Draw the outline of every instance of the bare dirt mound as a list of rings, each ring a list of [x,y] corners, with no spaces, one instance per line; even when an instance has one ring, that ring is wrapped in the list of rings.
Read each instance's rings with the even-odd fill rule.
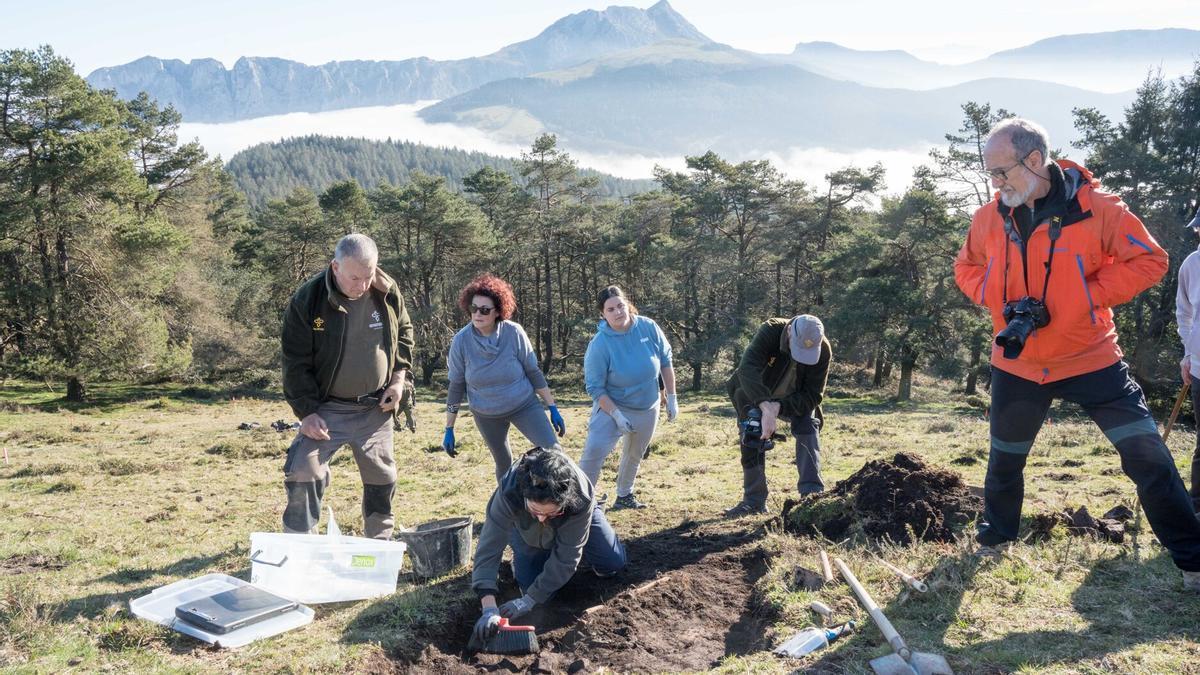
[[[889,460],[872,460],[848,478],[837,483],[831,491],[785,502],[782,516],[786,530],[793,533],[807,535],[820,534],[833,541],[847,539],[888,540],[900,544],[911,544],[914,539],[945,542],[953,540],[954,534],[982,512],[982,499],[973,495],[957,473],[927,465],[922,459],[900,452]]]
[[[711,668],[726,656],[747,654],[765,647],[774,613],[754,591],[755,582],[767,571],[767,559],[751,535],[732,531],[707,531],[693,523],[626,542],[631,566],[615,578],[600,579],[582,570],[547,603],[520,620],[536,626],[541,651],[532,655],[472,654],[465,648],[471,625],[479,613],[477,600],[469,599],[445,610],[446,622],[428,628],[419,652],[393,653],[397,670],[408,672],[472,673],[481,672],[591,672],[604,668],[620,672],[696,671]],[[502,595],[514,595],[511,578],[501,575]],[[465,578],[455,583],[469,584]]]

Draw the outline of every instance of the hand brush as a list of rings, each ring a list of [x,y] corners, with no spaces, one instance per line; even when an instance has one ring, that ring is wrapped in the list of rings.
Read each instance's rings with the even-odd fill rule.
[[[539,646],[534,626],[522,626],[510,625],[507,618],[500,618],[498,631],[482,646],[475,640],[473,636],[468,647],[473,650],[497,654],[530,654],[539,651]]]

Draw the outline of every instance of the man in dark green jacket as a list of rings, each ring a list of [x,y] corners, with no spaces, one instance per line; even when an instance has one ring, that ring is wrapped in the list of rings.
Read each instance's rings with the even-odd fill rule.
[[[822,421],[820,406],[826,384],[831,358],[831,347],[825,336],[822,322],[813,315],[800,315],[791,319],[771,317],[761,326],[728,383],[728,393],[737,413],[740,429],[751,409],[756,408],[761,412],[761,439],[769,439],[775,432],[780,418],[789,419],[796,442],[795,457],[799,476],[797,486],[800,495],[821,492],[825,487],[820,475],[819,432]],[[742,443],[741,462],[743,469],[743,499],[725,512],[731,517],[764,512],[768,492],[765,468],[765,452],[760,444]]]
[[[362,479],[364,530],[367,537],[390,539],[394,523],[391,507],[396,475],[393,453],[393,411],[400,405],[412,359],[413,329],[397,284],[377,267],[378,253],[375,243],[363,234],[351,234],[339,240],[330,266],[304,283],[294,294],[285,313],[282,334],[283,387],[286,400],[302,423],[284,464],[287,504],[283,517],[284,532],[315,533],[323,494],[329,483],[329,461],[342,444],[351,446]]]

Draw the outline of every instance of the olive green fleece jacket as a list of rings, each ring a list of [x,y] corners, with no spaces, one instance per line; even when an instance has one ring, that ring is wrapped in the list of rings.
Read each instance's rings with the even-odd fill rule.
[[[285,312],[281,337],[283,374],[283,387],[285,398],[299,420],[316,412],[320,403],[326,400],[330,386],[334,382],[341,359],[344,339],[346,310],[340,302],[345,297],[337,289],[332,269],[328,266],[324,271],[311,277],[294,293]],[[389,288],[385,294],[372,285],[368,292],[381,299],[387,313],[384,340],[387,347],[389,372],[411,369],[414,343],[413,328],[398,286],[391,277],[381,273]]]
[[[735,390],[741,390],[741,394],[755,404],[770,400],[780,401],[780,417],[803,417],[810,414],[817,419],[823,418],[820,407],[827,381],[831,358],[831,346],[827,339],[823,339],[817,364],[807,365],[793,361],[786,345],[785,334],[790,318],[772,318],[764,322],[743,355],[727,386],[732,400]],[[772,395],[792,364],[796,367],[795,383],[790,392],[779,396]],[[738,418],[744,413],[737,411]]]

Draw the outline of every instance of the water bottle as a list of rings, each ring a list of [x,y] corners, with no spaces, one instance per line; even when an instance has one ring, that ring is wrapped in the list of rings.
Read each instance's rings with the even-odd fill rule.
[[[829,643],[834,641],[843,635],[852,632],[854,628],[854,622],[851,621],[831,629],[812,627],[804,629],[775,649],[774,653],[794,658],[808,654],[827,647]]]

